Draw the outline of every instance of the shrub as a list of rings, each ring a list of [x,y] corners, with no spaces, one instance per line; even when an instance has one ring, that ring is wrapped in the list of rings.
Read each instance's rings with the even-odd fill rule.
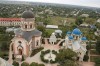
[[[88,61],[89,57],[88,55],[84,55],[84,57],[83,61]]]
[[[52,49],[52,53],[56,55],[57,53],[57,51],[53,50]]]
[[[38,66],[46,66],[43,64],[38,64]]]
[[[100,66],[100,58],[99,58],[95,60],[95,66]]]
[[[29,65],[32,66],[38,66],[38,63],[33,62]]]
[[[50,50],[46,50],[45,53],[45,54],[50,53]]]
[[[32,66],[46,66],[44,64],[40,64],[33,62],[29,65]]]
[[[33,50],[32,49],[31,57],[38,53],[39,52],[43,49],[45,48],[41,47]]]
[[[86,47],[87,50],[90,50],[90,46],[88,44]]]
[[[28,66],[30,65],[26,62],[24,62],[20,65],[23,66]]]
[[[13,65],[15,66],[19,66],[19,63],[15,61],[13,61]]]
[[[50,60],[50,63],[56,63],[56,61]]]

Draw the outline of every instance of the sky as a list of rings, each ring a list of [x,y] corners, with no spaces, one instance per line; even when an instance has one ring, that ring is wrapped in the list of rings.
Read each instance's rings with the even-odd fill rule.
[[[10,0],[13,1],[24,1],[37,2],[41,2],[48,3],[52,3],[65,4],[77,5],[86,6],[95,7],[99,7],[100,9],[100,0]]]

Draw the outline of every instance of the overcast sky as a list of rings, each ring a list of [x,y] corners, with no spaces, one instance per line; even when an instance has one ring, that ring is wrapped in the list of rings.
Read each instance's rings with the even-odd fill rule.
[[[99,7],[100,7],[100,0],[16,0],[17,1],[27,1],[36,2],[40,2],[53,3],[66,4],[79,5],[86,6]],[[12,0],[14,1],[16,1],[14,0]]]

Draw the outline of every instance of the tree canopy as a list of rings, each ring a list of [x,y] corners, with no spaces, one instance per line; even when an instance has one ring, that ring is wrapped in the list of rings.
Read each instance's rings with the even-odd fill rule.
[[[75,63],[75,59],[72,58],[77,57],[77,54],[70,49],[63,49],[58,51],[60,52],[57,54],[57,59],[60,65],[63,66],[75,66],[76,64]],[[67,64],[67,62],[68,62],[68,63]]]

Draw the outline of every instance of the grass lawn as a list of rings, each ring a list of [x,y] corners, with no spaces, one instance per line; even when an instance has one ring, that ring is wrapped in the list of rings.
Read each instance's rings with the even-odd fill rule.
[[[53,32],[55,32],[56,29],[46,29],[47,34],[48,32],[48,37],[50,37]]]
[[[69,22],[75,22],[75,19],[73,18],[68,18],[56,16],[57,17],[50,17],[51,21],[50,24],[58,25],[62,24],[62,20],[67,20]]]

